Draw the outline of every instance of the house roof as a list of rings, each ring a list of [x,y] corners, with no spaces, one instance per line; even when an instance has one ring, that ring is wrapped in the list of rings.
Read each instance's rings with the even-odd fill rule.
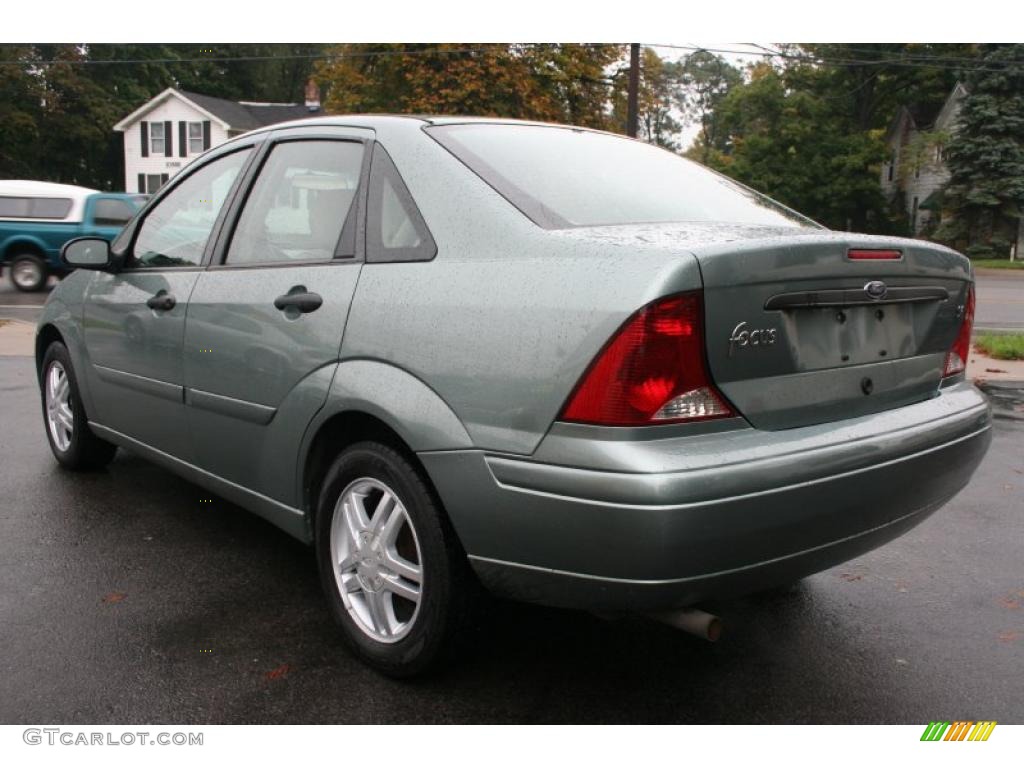
[[[188,91],[179,91],[185,98],[220,119],[234,130],[250,130],[288,120],[300,119],[320,114],[319,108],[312,110],[301,104],[295,104],[238,102]]]
[[[956,103],[966,95],[966,89],[959,81],[944,102],[940,105],[930,104],[925,105],[915,104],[902,105],[897,111],[886,132],[886,140],[891,139],[900,126],[901,122],[904,117],[910,120],[910,128],[914,130],[930,130],[938,127],[942,119],[947,116]]]
[[[238,102],[189,91],[168,88],[141,106],[114,126],[114,130],[123,131],[143,117],[154,108],[171,97],[175,97],[196,108],[228,130],[247,131],[287,120],[293,120],[322,115],[320,108],[312,110],[301,104]]]

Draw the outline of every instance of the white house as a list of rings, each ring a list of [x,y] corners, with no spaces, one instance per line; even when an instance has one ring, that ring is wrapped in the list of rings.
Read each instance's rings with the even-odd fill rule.
[[[945,146],[957,130],[957,121],[966,89],[959,82],[938,112],[926,112],[912,106],[902,106],[893,119],[885,137],[889,150],[889,157],[882,167],[880,180],[883,192],[887,197],[905,208],[914,235],[932,231],[941,217],[941,194],[951,175],[944,159]]]
[[[131,192],[152,193],[189,162],[204,151],[246,131],[279,122],[320,115],[319,90],[312,81],[307,85],[305,104],[237,102],[173,88],[168,88],[116,124],[113,129],[124,134],[125,190]]]

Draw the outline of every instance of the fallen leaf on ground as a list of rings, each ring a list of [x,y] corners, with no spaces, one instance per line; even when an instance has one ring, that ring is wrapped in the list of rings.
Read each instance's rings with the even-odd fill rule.
[[[986,368],[984,369],[986,373],[1007,373],[1009,372],[1003,369],[993,368]]]
[[[1013,630],[1008,630],[999,633],[997,636],[998,641],[1004,643],[1010,643],[1020,639],[1020,632]]]
[[[862,575],[858,574],[842,573],[840,577],[849,582],[857,581],[862,579],[863,577]]]
[[[1013,610],[1017,610],[1021,607],[1020,603],[1016,600],[1009,596],[1006,596],[999,599],[999,603],[1002,607]]]
[[[285,663],[272,670],[264,674],[268,680],[276,680],[286,677],[290,670],[290,664]]]
[[[117,603],[123,601],[127,596],[127,594],[122,592],[112,592],[102,598],[102,602],[107,603]]]

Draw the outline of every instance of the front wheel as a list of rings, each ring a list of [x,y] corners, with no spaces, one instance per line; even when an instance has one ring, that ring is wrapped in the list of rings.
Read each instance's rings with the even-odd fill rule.
[[[98,437],[91,431],[81,400],[69,353],[63,342],[55,341],[47,348],[42,365],[42,392],[44,424],[52,453],[61,465],[74,470],[98,469],[104,467],[114,458],[117,447]]]
[[[350,647],[369,665],[388,675],[402,678],[422,673],[455,655],[465,640],[474,586],[466,558],[448,521],[420,473],[401,452],[380,443],[364,441],[342,452],[329,470],[319,499],[316,521],[316,549],[322,584],[333,613]]]
[[[32,254],[21,254],[14,257],[11,261],[9,270],[11,282],[17,290],[24,292],[36,292],[41,290],[45,287],[48,277],[48,272],[45,262],[37,256]]]

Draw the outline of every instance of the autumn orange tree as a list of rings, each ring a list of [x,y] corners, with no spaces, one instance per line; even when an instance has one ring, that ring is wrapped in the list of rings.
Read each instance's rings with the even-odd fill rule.
[[[331,47],[313,73],[324,94],[324,105],[330,113],[374,112],[481,115],[555,121],[597,128],[611,128],[609,110],[612,85],[606,71],[624,56],[623,46],[606,44],[345,44]]]

